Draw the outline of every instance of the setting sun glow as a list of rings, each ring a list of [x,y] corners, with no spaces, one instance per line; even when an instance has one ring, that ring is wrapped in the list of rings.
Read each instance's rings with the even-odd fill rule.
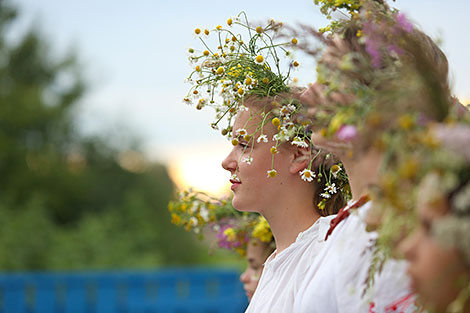
[[[221,167],[222,161],[228,152],[229,145],[206,145],[208,146],[189,147],[185,149],[181,149],[180,153],[170,162],[169,167],[170,176],[176,184],[177,188],[181,190],[191,188],[198,191],[203,191],[216,196],[222,196],[230,193],[229,180],[230,174]]]

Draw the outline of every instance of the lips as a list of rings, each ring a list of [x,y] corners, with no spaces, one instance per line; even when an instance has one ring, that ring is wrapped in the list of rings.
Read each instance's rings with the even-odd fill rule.
[[[231,184],[231,189],[233,190],[241,184],[242,183],[238,180],[230,179],[230,181],[232,185]]]
[[[232,183],[231,189],[234,190],[237,186],[241,184],[241,181],[240,180],[236,174],[232,174],[232,175],[230,179],[231,185]]]

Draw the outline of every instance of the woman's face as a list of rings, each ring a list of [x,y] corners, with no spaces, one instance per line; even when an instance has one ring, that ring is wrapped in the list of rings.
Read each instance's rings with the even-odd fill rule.
[[[248,243],[247,249],[247,253],[246,258],[248,262],[248,265],[245,271],[240,275],[240,280],[243,284],[246,294],[250,301],[257,287],[259,279],[261,275],[263,269],[263,265],[268,257],[272,252],[270,246],[257,240],[253,240]]]
[[[408,273],[412,281],[411,286],[414,291],[418,293],[419,297],[424,305],[429,309],[439,312],[445,312],[447,307],[457,296],[462,287],[466,274],[468,279],[469,270],[465,266],[462,259],[456,250],[450,247],[445,247],[434,238],[431,234],[431,226],[433,222],[445,215],[448,209],[447,205],[443,200],[438,203],[419,205],[417,212],[420,225],[413,235],[402,243],[401,248],[406,258],[409,262]]]
[[[272,170],[272,154],[270,149],[275,143],[272,138],[275,133],[274,127],[270,122],[263,128],[263,135],[266,135],[268,142],[260,141],[258,144],[257,139],[261,134],[259,130],[255,132],[261,121],[261,117],[258,111],[250,108],[249,111],[243,111],[238,114],[233,125],[233,137],[238,138],[239,142],[222,162],[222,167],[232,174],[236,174],[239,180],[231,179],[232,184],[231,188],[234,194],[232,202],[233,206],[238,210],[243,211],[254,211],[262,213],[265,208],[272,207],[278,200],[285,188],[283,177],[289,174],[288,163],[292,155],[289,149],[278,148],[278,153],[275,154],[274,161],[274,167],[277,172],[276,178],[268,178],[267,171]],[[248,134],[252,135],[252,139],[248,143],[242,136],[238,136],[237,129],[246,129]],[[251,164],[245,161],[248,158],[252,158]]]

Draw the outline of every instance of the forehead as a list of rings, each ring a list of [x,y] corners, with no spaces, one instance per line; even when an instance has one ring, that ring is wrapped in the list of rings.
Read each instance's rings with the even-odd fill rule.
[[[417,209],[417,213],[419,218],[432,221],[446,215],[449,209],[447,201],[442,197],[433,199],[433,201],[422,201],[418,204]]]
[[[263,123],[263,116],[264,110],[255,108],[248,108],[248,110],[243,110],[236,115],[233,125],[233,134],[235,138],[237,136],[236,131],[241,128],[246,129],[249,135],[259,131],[262,123]],[[269,132],[269,133],[274,132],[274,127],[268,126],[273,124],[270,123],[271,118],[268,117],[264,122],[265,124],[263,130],[264,133]]]
[[[258,261],[261,259],[262,263],[265,260],[262,260],[268,252],[268,246],[264,243],[261,242],[257,240],[253,240],[248,243],[247,248],[247,258],[249,259],[253,259]]]

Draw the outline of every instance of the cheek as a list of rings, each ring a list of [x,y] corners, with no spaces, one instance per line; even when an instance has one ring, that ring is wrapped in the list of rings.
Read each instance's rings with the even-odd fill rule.
[[[426,242],[422,242],[418,248],[417,256],[411,265],[411,272],[416,284],[417,290],[424,302],[429,303],[438,303],[450,301],[456,291],[455,285],[460,273],[458,273],[458,257],[455,253],[440,246],[432,239],[428,239]]]

